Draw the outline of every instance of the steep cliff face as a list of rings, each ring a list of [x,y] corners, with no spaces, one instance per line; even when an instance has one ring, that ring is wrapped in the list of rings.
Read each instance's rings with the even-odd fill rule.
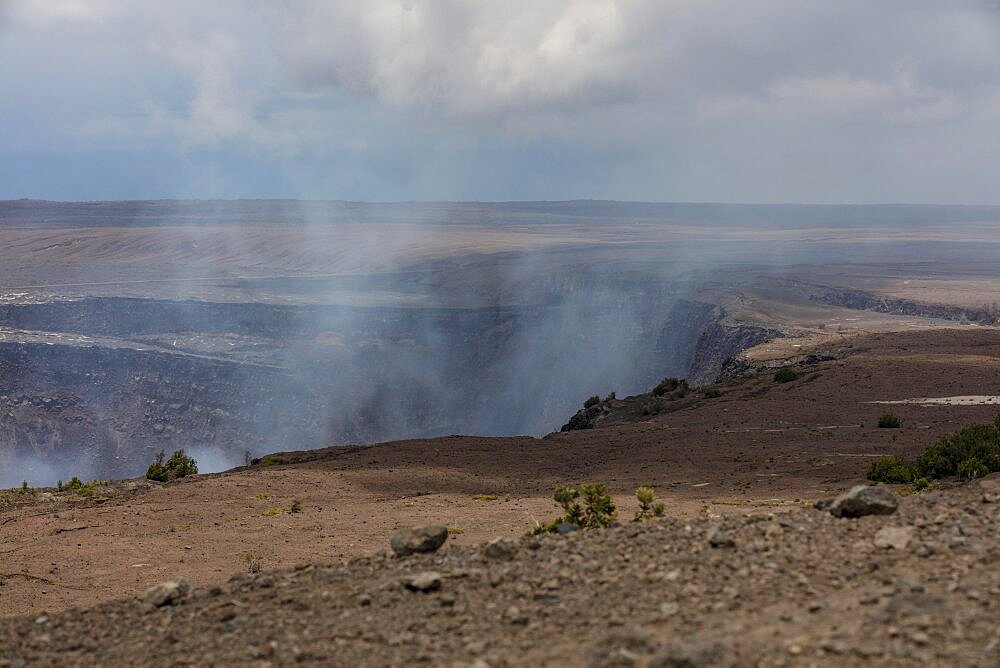
[[[785,336],[782,330],[751,324],[730,323],[726,321],[724,312],[719,308],[717,318],[702,331],[695,346],[687,376],[689,382],[693,385],[709,384],[715,382],[723,368],[729,360],[743,351],[769,340]]]
[[[826,290],[811,296],[812,301],[854,309],[875,311],[881,313],[922,317],[971,322],[991,325],[1000,323],[1000,307],[996,304],[986,304],[979,308],[964,308],[955,306],[936,304],[926,304],[908,300],[875,295],[859,290]]]

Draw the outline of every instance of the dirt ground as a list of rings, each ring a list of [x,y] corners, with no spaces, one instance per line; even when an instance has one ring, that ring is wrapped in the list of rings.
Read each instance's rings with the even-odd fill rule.
[[[431,521],[451,527],[451,544],[471,546],[496,537],[516,537],[556,514],[550,493],[556,484],[605,481],[626,517],[636,510],[631,493],[640,484],[653,484],[675,518],[712,518],[726,515],[786,511],[834,494],[859,481],[874,458],[890,454],[913,457],[940,436],[972,422],[993,421],[998,409],[988,404],[893,405],[890,409],[902,418],[902,429],[877,429],[877,417],[888,408],[871,402],[927,397],[1000,394],[1000,332],[986,327],[871,335],[845,344],[844,357],[801,369],[798,381],[777,385],[767,373],[721,387],[722,397],[685,402],[682,407],[647,419],[606,424],[597,429],[530,438],[482,438],[461,436],[280,455],[280,464],[195,477],[164,485],[133,481],[96,489],[91,497],[74,492],[3,493],[0,506],[0,616],[40,615],[132,596],[165,579],[183,575],[202,588],[220,585],[255,562],[268,571],[305,563],[336,563],[383,549],[395,528]],[[296,500],[302,512],[290,512]]]

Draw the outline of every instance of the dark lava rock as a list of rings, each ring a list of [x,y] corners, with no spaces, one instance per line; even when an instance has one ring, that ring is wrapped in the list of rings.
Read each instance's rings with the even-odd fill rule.
[[[585,668],[630,668],[646,664],[644,659],[656,651],[656,645],[647,635],[636,632],[618,632],[607,636],[593,645],[585,656]]]
[[[396,532],[391,539],[391,546],[395,554],[401,557],[417,553],[424,553],[433,552],[442,546],[448,537],[448,527],[437,525],[422,525],[402,529]]]
[[[590,429],[594,428],[600,420],[610,414],[610,409],[602,402],[581,410],[574,414],[566,424],[561,427],[560,432]]]
[[[855,518],[870,515],[886,515],[893,514],[898,509],[898,502],[895,496],[885,487],[859,485],[835,499],[829,506],[830,513],[836,517]]]
[[[733,666],[737,665],[733,650],[728,644],[718,641],[692,638],[670,642],[666,647],[663,652],[654,657],[649,664],[650,668],[692,668]]]

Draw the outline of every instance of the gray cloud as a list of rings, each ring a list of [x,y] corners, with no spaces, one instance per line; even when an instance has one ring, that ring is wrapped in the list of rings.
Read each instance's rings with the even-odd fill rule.
[[[812,2],[797,0],[673,0],[470,3],[457,0],[269,3],[202,2],[132,3],[116,0],[26,0],[9,6],[0,42],[3,63],[18,55],[27,65],[0,73],[5,89],[31,87],[33,92],[0,104],[9,125],[20,120],[25,151],[44,143],[53,151],[89,150],[162,151],[203,170],[209,153],[218,162],[249,161],[263,171],[278,166],[295,185],[271,194],[376,198],[592,196],[648,199],[914,201],[996,200],[981,174],[995,170],[1000,147],[1000,21],[992,0],[911,0]],[[492,186],[470,182],[469,162],[508,180]],[[577,171],[579,179],[546,176],[549,166]],[[339,178],[290,178],[321,169],[339,172]],[[582,160],[601,160],[603,171],[580,165]]]

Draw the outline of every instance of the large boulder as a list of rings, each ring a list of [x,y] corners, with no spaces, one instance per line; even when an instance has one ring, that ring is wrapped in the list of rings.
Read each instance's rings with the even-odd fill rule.
[[[448,527],[437,525],[422,525],[402,529],[396,532],[391,539],[391,547],[397,556],[404,557],[412,554],[433,552],[442,546],[448,537]]]
[[[895,496],[887,489],[881,486],[873,486],[859,485],[838,497],[829,506],[830,513],[836,517],[855,518],[870,515],[887,515],[892,514],[898,509],[898,502]]]

